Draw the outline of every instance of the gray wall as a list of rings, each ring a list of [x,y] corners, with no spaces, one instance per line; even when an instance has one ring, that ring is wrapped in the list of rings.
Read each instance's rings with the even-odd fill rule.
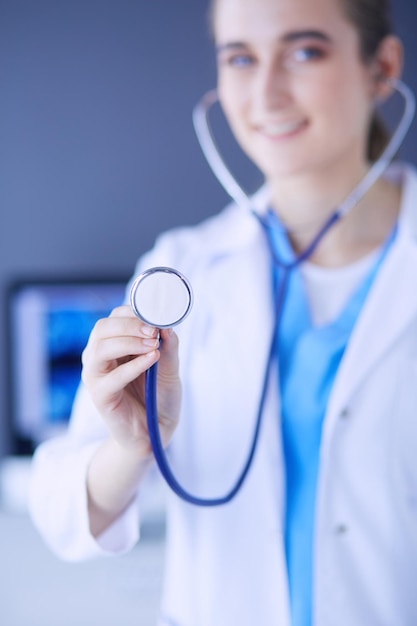
[[[0,346],[5,346],[4,294],[8,283],[16,277],[97,274],[130,274],[138,255],[151,245],[156,234],[170,226],[195,222],[219,209],[227,198],[210,173],[195,141],[190,116],[195,101],[215,80],[214,59],[206,27],[206,0],[0,0]],[[408,52],[404,76],[417,92],[417,76],[412,61],[417,58],[416,23],[417,5],[406,0],[395,0],[395,18]],[[0,355],[0,456],[10,450],[6,400],[7,363],[4,348]],[[402,154],[417,163],[416,123],[407,141]]]

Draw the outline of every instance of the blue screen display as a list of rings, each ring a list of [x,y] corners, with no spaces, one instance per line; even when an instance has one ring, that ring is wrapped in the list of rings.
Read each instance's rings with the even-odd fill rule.
[[[81,380],[81,356],[95,323],[101,318],[108,316],[112,309],[122,304],[124,300],[127,280],[68,281],[60,283],[23,282],[11,292],[10,315],[10,342],[12,409],[12,429],[17,436],[32,440],[36,443],[40,442],[55,434],[67,424],[76,392]]]

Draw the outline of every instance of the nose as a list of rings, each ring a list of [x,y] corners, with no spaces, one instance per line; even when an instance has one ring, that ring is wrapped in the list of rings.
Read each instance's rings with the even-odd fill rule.
[[[256,106],[259,110],[268,112],[278,110],[285,107],[291,99],[288,76],[277,60],[272,60],[262,64],[258,69],[257,79],[254,84],[253,100]]]

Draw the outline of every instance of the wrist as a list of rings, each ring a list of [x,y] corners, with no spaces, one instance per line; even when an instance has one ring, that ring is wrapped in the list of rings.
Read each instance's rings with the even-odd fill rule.
[[[106,441],[104,445],[108,447],[108,453],[117,465],[122,465],[131,470],[145,471],[152,462],[153,458],[153,454],[151,448],[140,444],[125,446],[115,439],[111,438]]]

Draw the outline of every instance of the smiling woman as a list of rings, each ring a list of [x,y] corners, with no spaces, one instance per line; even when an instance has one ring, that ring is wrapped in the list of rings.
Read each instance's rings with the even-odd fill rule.
[[[387,94],[387,88],[379,77],[397,78],[401,68],[401,46],[397,38],[387,35],[380,41],[373,55],[363,59],[362,50],[371,46],[361,43],[361,34],[341,10],[341,5],[333,0],[285,2],[263,2],[263,10],[259,11],[250,3],[241,3],[236,0],[217,2],[213,17],[213,30],[218,53],[218,87],[220,100],[229,122],[240,144],[264,174],[273,192],[272,202],[289,228],[311,221],[312,212],[320,211],[323,217],[333,207],[338,205],[347,193],[364,174],[368,166],[370,124],[376,99]],[[304,207],[303,216],[299,207],[300,198]],[[318,198],[317,208],[313,207],[314,197]]]
[[[95,325],[83,354],[83,373],[67,436],[41,445],[35,454],[31,495],[32,517],[50,546],[64,558],[76,560],[131,550],[138,538],[140,496],[154,459],[146,418],[144,383],[147,371],[158,362],[157,399],[161,442],[168,448],[175,473],[187,491],[212,499],[234,484],[247,456],[257,415],[263,419],[252,467],[237,496],[223,507],[197,508],[171,494],[168,498],[166,573],[159,626],[254,626],[338,626],[394,624],[416,626],[417,606],[414,583],[417,577],[417,463],[409,444],[416,441],[417,384],[409,384],[417,369],[417,241],[417,174],[412,166],[396,163],[361,193],[350,211],[334,213],[373,169],[377,153],[375,115],[377,103],[388,98],[402,71],[402,44],[390,29],[385,3],[362,0],[214,0],[210,21],[217,55],[219,100],[239,145],[264,174],[265,185],[251,200],[252,213],[233,204],[200,225],[164,233],[150,252],[139,259],[135,276],[153,267],[174,267],[191,281],[195,305],[183,325],[161,330],[138,318],[128,305],[119,307]]]
[[[386,37],[394,32],[390,10],[389,2],[385,0],[339,0],[344,13],[355,29],[359,39],[359,53],[362,59],[366,63],[373,60],[380,44]],[[376,160],[388,142],[389,137],[384,125],[375,112],[371,121],[368,145],[368,157],[371,161]],[[209,14],[209,22],[211,33],[215,38],[215,23],[218,0],[211,0]],[[329,41],[325,34],[317,31],[294,33],[293,37],[297,38],[304,35]],[[311,58],[323,54],[313,47],[298,54],[305,55]],[[247,63],[243,56],[238,59],[239,62]],[[291,33],[287,37],[292,38]]]

